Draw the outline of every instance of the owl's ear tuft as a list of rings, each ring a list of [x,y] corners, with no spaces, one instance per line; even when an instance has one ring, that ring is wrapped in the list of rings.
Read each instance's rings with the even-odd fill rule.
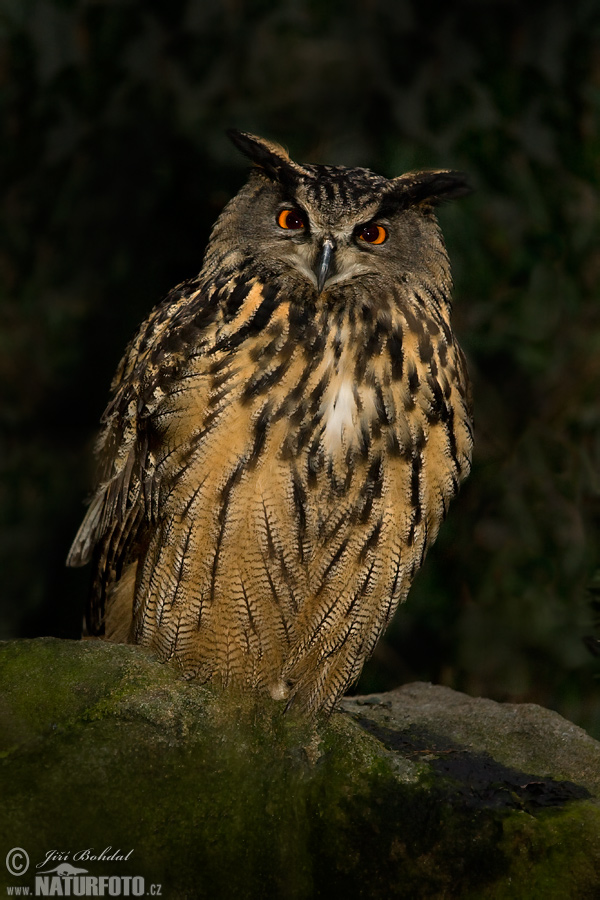
[[[434,206],[446,201],[466,195],[473,192],[465,174],[457,171],[449,170],[433,170],[408,173],[391,180],[391,189],[388,195],[392,197],[403,206],[409,206],[423,204]]]
[[[261,168],[267,175],[273,179],[286,184],[297,181],[308,174],[304,168],[292,160],[287,152],[281,145],[249,133],[239,131],[235,129],[228,129],[227,134],[237,148],[257,166]]]

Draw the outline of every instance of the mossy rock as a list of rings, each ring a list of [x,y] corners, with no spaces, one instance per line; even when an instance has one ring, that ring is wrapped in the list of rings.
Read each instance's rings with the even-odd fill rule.
[[[497,704],[429,685],[410,685],[388,694],[344,700],[340,711],[313,724],[284,711],[282,705],[261,697],[218,692],[182,680],[175,668],[160,663],[138,647],[43,639],[0,644],[0,760],[1,822],[0,885],[33,887],[36,871],[54,869],[63,861],[93,876],[143,876],[145,893],[162,884],[161,896],[171,898],[489,898],[600,898],[600,744],[555,713],[530,705]],[[28,872],[11,876],[4,861],[11,848],[25,849],[30,861]],[[50,850],[61,853],[43,865]]]

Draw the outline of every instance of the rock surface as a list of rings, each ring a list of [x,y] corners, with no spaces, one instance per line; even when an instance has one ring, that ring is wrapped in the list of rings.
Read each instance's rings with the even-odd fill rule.
[[[533,705],[500,704],[427,684],[412,684],[386,694],[347,699],[330,719],[309,724],[268,699],[218,692],[181,680],[174,668],[159,663],[138,647],[40,639],[0,644],[0,887],[29,886],[32,895],[37,871],[42,889],[57,896],[81,888],[85,876],[88,891],[154,894],[169,898],[455,898],[584,898],[600,898],[600,744],[555,713]],[[12,848],[22,848],[29,856],[28,870],[15,875],[24,857],[10,858]],[[79,874],[63,877],[55,869],[64,864],[78,868]]]

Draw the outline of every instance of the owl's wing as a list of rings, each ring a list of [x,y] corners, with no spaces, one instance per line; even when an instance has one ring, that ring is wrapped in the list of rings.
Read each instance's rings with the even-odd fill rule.
[[[165,396],[165,389],[188,355],[190,343],[200,347],[207,322],[206,307],[208,299],[199,288],[196,278],[177,287],[151,314],[127,349],[111,386],[112,398],[102,417],[102,428],[96,447],[99,466],[97,487],[68,555],[67,566],[81,566],[95,558],[95,573],[88,625],[93,634],[102,633],[106,597],[111,585],[118,580],[128,564],[136,560],[151,518],[151,497],[157,487],[155,466],[151,449],[152,420]]]

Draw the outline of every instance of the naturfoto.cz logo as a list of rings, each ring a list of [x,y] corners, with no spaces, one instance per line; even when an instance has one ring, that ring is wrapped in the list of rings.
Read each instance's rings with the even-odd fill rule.
[[[158,884],[150,884],[147,889],[144,876],[118,875],[97,875],[89,874],[88,869],[74,865],[68,861],[119,862],[128,860],[134,850],[124,854],[119,850],[113,851],[110,846],[100,853],[96,853],[91,848],[73,853],[69,851],[48,851],[44,860],[37,863],[35,877],[33,892],[27,884],[7,886],[7,896],[16,896],[129,897],[150,896],[159,898],[162,894],[162,887]],[[6,856],[6,867],[11,876],[20,877],[28,871],[30,862],[28,854],[23,848],[15,847]],[[53,863],[53,868],[44,868]]]

